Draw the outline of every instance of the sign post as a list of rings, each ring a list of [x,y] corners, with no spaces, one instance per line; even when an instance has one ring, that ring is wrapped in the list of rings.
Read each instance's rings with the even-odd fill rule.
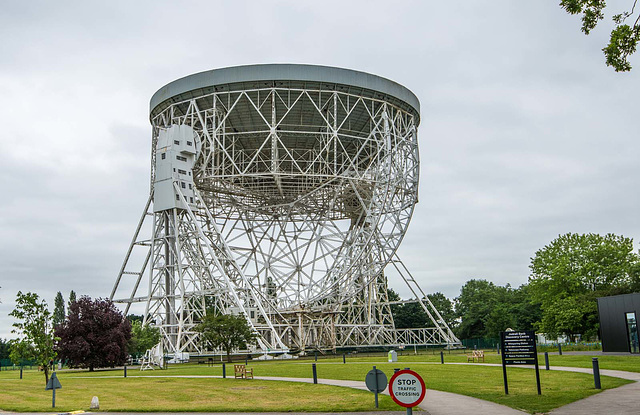
[[[506,365],[535,365],[537,388],[538,395],[541,395],[541,390],[539,372],[539,368],[537,356],[537,350],[534,331],[513,331],[509,332],[501,332],[501,339],[502,361],[503,375],[505,392],[508,396],[508,383]]]
[[[45,390],[52,390],[52,408],[55,408],[55,393],[56,389],[61,388],[63,388],[62,387],[57,377],[56,372],[53,372],[46,385]]]
[[[387,384],[387,378],[385,374],[374,366],[372,370],[368,372],[365,378],[365,383],[368,389],[375,394],[375,407],[378,408],[378,394],[383,392],[386,388]]]
[[[411,415],[413,407],[418,405],[424,398],[426,394],[426,388],[423,379],[415,372],[409,369],[405,369],[397,372],[393,375],[389,382],[389,392],[393,400],[399,405],[407,408],[407,414]]]

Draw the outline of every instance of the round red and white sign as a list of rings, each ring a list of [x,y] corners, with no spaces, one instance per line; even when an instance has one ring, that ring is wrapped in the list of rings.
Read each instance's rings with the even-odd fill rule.
[[[392,376],[389,382],[389,391],[392,398],[398,405],[405,407],[413,407],[418,405],[424,398],[426,394],[426,388],[423,380],[416,372],[406,369],[397,372]]]

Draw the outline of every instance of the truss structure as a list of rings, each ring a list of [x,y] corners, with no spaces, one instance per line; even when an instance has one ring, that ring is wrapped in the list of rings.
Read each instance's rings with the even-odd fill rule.
[[[322,67],[317,80],[295,75],[308,67],[301,65],[268,65],[294,75],[286,79],[279,76],[265,81],[253,72],[241,79],[227,79],[225,70],[210,71],[206,82],[199,78],[176,93],[152,101],[153,147],[150,196],[110,296],[128,307],[134,302],[145,302],[145,319],[161,328],[165,350],[175,353],[204,351],[194,328],[206,312],[242,314],[259,337],[257,348],[265,352],[402,344],[460,344],[395,253],[406,231],[417,199],[419,164],[417,133],[419,109],[390,92],[362,87],[360,82],[326,82],[338,69]],[[390,310],[384,269],[393,265],[432,319],[433,329],[396,330]],[[183,140],[198,149],[185,153],[171,152],[171,146],[184,146]],[[177,156],[166,168],[165,154]],[[151,223],[151,234],[144,235],[145,223]],[[217,76],[227,82],[211,82]],[[192,160],[178,154],[194,154]],[[135,255],[142,260],[133,265]],[[358,76],[370,75],[349,71]]]

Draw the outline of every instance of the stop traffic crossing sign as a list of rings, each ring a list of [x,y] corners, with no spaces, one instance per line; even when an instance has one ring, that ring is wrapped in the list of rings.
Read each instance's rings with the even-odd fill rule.
[[[416,372],[407,369],[396,372],[389,381],[389,391],[392,398],[398,405],[408,408],[416,406],[423,400],[426,394],[426,388],[423,380]]]

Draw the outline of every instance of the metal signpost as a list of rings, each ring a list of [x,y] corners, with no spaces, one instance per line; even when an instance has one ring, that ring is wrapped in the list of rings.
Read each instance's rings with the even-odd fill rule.
[[[62,388],[62,387],[57,377],[56,372],[52,372],[51,376],[46,385],[45,390],[52,390],[53,395],[52,396],[52,408],[55,408],[55,393],[56,389]]]
[[[365,383],[368,389],[375,394],[375,407],[378,408],[378,394],[383,392],[386,388],[387,384],[387,378],[385,374],[374,366],[372,370],[368,372],[365,378]]]
[[[513,331],[509,332],[501,332],[502,365],[504,382],[505,394],[508,394],[508,386],[506,365],[534,365],[535,367],[538,396],[541,395],[541,390],[539,372],[539,368],[537,356],[537,350],[534,331]]]
[[[409,369],[405,369],[397,372],[393,375],[389,382],[389,392],[393,400],[399,405],[407,408],[407,415],[411,415],[413,407],[418,405],[424,398],[426,394],[426,388],[423,379],[415,372]]]

